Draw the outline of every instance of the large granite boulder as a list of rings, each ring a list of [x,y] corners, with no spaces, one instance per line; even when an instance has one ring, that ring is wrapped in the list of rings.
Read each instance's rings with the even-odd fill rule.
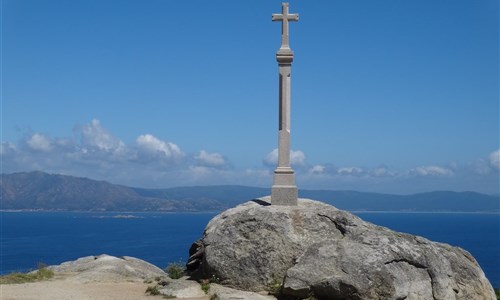
[[[445,244],[433,242],[421,237],[397,232],[364,221],[352,214],[320,202],[303,199],[299,199],[299,205],[294,207],[269,205],[269,197],[248,202],[226,211],[213,218],[206,227],[203,238],[191,247],[188,265],[193,277],[206,278],[217,278],[222,284],[249,291],[276,290],[276,284],[281,294],[302,299],[313,295],[320,299],[496,299],[493,289],[475,259],[465,250]]]

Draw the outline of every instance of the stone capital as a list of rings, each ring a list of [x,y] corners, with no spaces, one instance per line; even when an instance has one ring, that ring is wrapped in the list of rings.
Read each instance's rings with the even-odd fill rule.
[[[276,56],[276,58],[279,64],[291,64],[293,61],[294,55],[293,51],[289,48],[281,48],[277,51]]]

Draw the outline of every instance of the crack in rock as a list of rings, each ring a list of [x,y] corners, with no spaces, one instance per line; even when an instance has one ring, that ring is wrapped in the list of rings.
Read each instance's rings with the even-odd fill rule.
[[[386,265],[394,263],[404,262],[416,268],[421,269],[427,269],[428,267],[424,265],[417,262],[414,262],[410,260],[402,258],[403,259],[395,259],[385,263],[383,264]],[[431,277],[432,279],[432,276]]]
[[[330,217],[331,216],[320,214],[318,214],[318,216],[327,218],[328,219],[334,224],[336,228],[342,235],[342,236],[346,236],[345,235],[347,231],[346,228],[335,220]]]

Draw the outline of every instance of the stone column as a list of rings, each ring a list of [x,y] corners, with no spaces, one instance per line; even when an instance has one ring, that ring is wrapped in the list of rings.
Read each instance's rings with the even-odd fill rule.
[[[291,97],[290,93],[291,89],[291,66],[293,59],[293,51],[289,48],[288,27],[288,21],[298,21],[298,14],[288,14],[288,3],[282,3],[282,14],[273,14],[272,21],[282,21],[282,44],[276,55],[279,68],[279,123],[278,156],[278,165],[274,173],[274,179],[271,196],[271,205],[287,205],[292,206],[297,205],[298,191],[296,186],[294,173],[290,163],[290,103]]]

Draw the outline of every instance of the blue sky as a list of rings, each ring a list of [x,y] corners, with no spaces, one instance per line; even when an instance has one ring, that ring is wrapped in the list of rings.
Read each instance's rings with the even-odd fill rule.
[[[215,184],[237,184],[270,187],[276,158],[273,151],[277,147],[278,83],[275,53],[280,45],[280,24],[271,21],[271,14],[280,12],[282,1],[266,0],[240,1],[151,1],[114,1],[2,0],[2,144],[2,173],[36,170],[95,178],[132,186],[157,187]],[[406,194],[434,190],[469,190],[487,193],[499,193],[499,95],[498,0],[408,0],[290,1],[290,12],[300,14],[300,21],[290,25],[290,44],[296,55],[292,70],[292,156],[299,188],[345,189]]]

